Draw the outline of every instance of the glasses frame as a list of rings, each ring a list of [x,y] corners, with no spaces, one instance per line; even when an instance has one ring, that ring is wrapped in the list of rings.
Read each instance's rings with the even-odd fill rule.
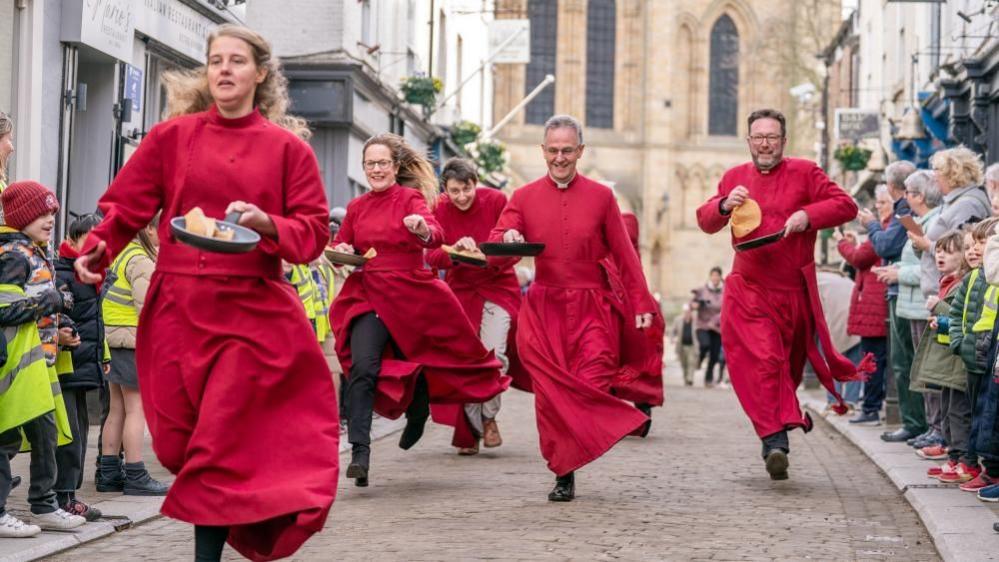
[[[782,135],[763,135],[759,137],[759,141],[756,140],[753,135],[747,135],[746,139],[752,144],[759,146],[765,142],[770,145],[775,145],[786,140],[786,136]],[[769,140],[774,137],[776,137],[773,141]]]
[[[557,149],[553,152],[548,146],[542,145],[544,152],[550,156],[556,157],[560,155],[567,157],[579,152],[579,151],[583,145],[577,145],[576,147],[570,148],[566,147],[561,149]]]
[[[384,170],[393,168],[396,163],[392,160],[379,160],[375,161],[362,161],[362,167],[366,170],[372,170],[379,169]]]

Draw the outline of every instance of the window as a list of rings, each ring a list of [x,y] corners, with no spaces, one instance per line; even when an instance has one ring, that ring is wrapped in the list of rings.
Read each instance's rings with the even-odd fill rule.
[[[463,65],[463,49],[464,49],[462,36],[459,33],[456,40],[456,71],[455,80],[456,84],[465,79]],[[462,107],[461,101],[463,96],[459,93],[455,99],[457,109],[460,115]]]
[[[616,11],[616,0],[589,0],[587,10],[587,59],[586,80],[586,126],[602,128],[613,128],[614,114]]]
[[[530,43],[531,59],[526,68],[525,85],[525,95],[529,93],[549,74],[555,74],[556,66],[557,20],[558,3],[548,0],[528,0],[528,17],[530,21]],[[554,87],[548,86],[525,108],[525,121],[530,124],[543,124],[554,112]]]
[[[437,61],[436,65],[437,69],[436,75],[446,86],[448,81],[448,66],[447,57],[448,49],[447,26],[447,19],[443,10],[441,10],[439,16],[438,43]]]
[[[710,39],[709,109],[709,134],[732,136],[737,135],[739,71],[739,35],[732,19],[724,14],[717,20],[712,28]]]
[[[371,4],[370,0],[361,0],[362,15],[361,16],[361,41],[368,47],[373,46],[374,42],[372,34],[372,19]]]

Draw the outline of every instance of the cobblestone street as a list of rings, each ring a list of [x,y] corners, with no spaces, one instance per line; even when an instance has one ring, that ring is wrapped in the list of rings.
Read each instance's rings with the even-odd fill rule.
[[[301,548],[294,560],[372,559],[381,560],[708,560],[939,560],[933,543],[911,506],[860,451],[820,420],[810,435],[792,433],[791,480],[773,483],[763,469],[758,444],[731,391],[669,387],[667,410],[656,410],[655,426],[648,440],[628,439],[599,461],[577,473],[577,501],[567,504],[550,504],[545,497],[553,482],[538,452],[531,396],[513,390],[506,396],[499,422],[506,444],[475,457],[458,457],[450,447],[447,428],[431,425],[422,442],[409,452],[397,448],[395,435],[374,444],[370,488],[360,489],[344,478],[326,529]],[[186,560],[192,556],[191,527],[162,518],[48,559],[53,560]],[[227,548],[226,559],[239,559]]]

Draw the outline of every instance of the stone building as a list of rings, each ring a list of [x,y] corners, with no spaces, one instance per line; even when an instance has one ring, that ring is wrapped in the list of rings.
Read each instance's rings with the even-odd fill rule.
[[[508,147],[515,186],[546,172],[539,148],[543,121],[553,113],[572,113],[584,122],[587,148],[580,165],[583,175],[613,183],[622,207],[634,210],[642,223],[641,252],[649,283],[669,301],[686,300],[690,289],[705,281],[710,266],[730,267],[732,253],[727,233],[708,237],[696,227],[695,209],[713,194],[724,169],[748,160],[746,116],[754,109],[767,106],[781,109],[788,117],[790,144],[786,154],[816,159],[818,135],[814,125],[820,109],[815,95],[802,101],[789,91],[795,86],[813,84],[806,91],[820,88],[822,64],[816,57],[836,32],[840,19],[840,2],[824,0],[691,0],[687,2],[644,0],[496,0],[496,18],[528,18],[531,22],[531,62],[526,65],[498,65],[495,77],[494,117],[499,120],[550,72],[557,80],[497,135]]]

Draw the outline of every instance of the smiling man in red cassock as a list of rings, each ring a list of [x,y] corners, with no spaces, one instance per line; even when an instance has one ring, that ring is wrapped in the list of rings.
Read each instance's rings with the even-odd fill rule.
[[[856,367],[833,348],[818,296],[814,258],[816,232],[851,221],[858,213],[854,200],[811,161],[782,157],[786,141],[785,117],[777,110],[763,109],[750,114],[748,143],[753,161],[728,170],[721,179],[717,193],[697,210],[698,225],[707,233],[719,232],[729,221],[732,212],[750,198],[757,202],[762,212],[759,226],[741,238],[733,237],[733,244],[782,231],[785,236],[775,243],[737,252],[722,304],[722,335],[732,386],[763,444],[764,465],[774,481],[788,478],[788,430],[800,427],[809,432],[813,422],[801,409],[796,397],[806,359],[812,364],[821,383],[837,398],[840,412],[846,409],[832,382],[859,379]]]
[[[642,427],[649,417],[611,392],[622,371],[621,334],[625,321],[642,330],[651,326],[655,307],[611,189],[576,172],[576,165],[584,150],[581,125],[571,116],[554,116],[546,122],[542,151],[549,173],[515,191],[490,237],[491,241],[545,243],[545,250],[535,259],[536,277],[520,309],[516,347],[533,383],[541,452],[556,477],[556,486],[548,496],[550,501],[571,501],[574,497],[574,471],[599,457],[621,439]],[[604,262],[612,255],[620,270],[625,302],[611,289]]]

